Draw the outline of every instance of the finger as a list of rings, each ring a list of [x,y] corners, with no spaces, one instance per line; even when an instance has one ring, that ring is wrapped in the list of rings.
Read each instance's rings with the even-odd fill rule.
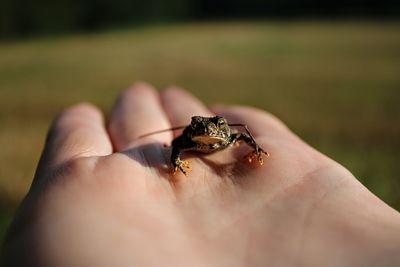
[[[80,157],[99,156],[108,155],[112,153],[112,146],[106,130],[104,126],[104,121],[102,113],[96,107],[89,104],[79,104],[69,108],[59,115],[50,128],[45,147],[38,168],[39,175],[44,170],[55,168],[72,159]]]
[[[214,106],[210,109],[216,114],[225,117],[228,121],[228,123],[232,124],[234,123],[247,125],[249,129],[254,137],[261,136],[278,137],[296,137],[287,127],[284,123],[277,118],[271,114],[261,110],[254,108],[250,107],[238,106],[225,106],[217,105],[219,106]]]
[[[192,115],[193,116],[213,116],[213,114],[205,105],[192,95],[185,91],[181,89],[175,88],[169,88],[161,93],[161,99],[163,107],[167,114],[172,126],[190,125]],[[175,136],[179,134],[179,132],[175,132]]]
[[[143,83],[138,83],[133,86],[121,94],[113,108],[109,126],[109,130],[112,141],[116,150],[119,151],[125,150],[134,146],[135,142],[144,141],[137,138],[141,135],[171,127],[167,117],[162,109],[158,94],[151,86]],[[164,143],[169,143],[172,138],[172,134],[170,132],[166,132],[146,137],[147,140],[155,140]]]

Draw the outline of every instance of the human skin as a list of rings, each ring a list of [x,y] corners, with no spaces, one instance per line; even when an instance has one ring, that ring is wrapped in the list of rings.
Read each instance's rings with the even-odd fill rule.
[[[31,189],[23,202],[11,227],[3,249],[5,262],[12,266],[247,266],[400,266],[400,214],[371,193],[344,167],[312,148],[295,135],[279,120],[266,112],[248,107],[217,106],[209,109],[187,92],[179,89],[170,89],[158,92],[145,83],[138,83],[123,93],[117,101],[107,124],[98,108],[88,104],[81,104],[68,108],[53,122]],[[163,145],[170,143],[175,133],[168,132],[138,139],[140,135],[169,127],[188,124],[192,115],[211,116],[215,114],[223,116],[233,123],[246,123],[260,146],[271,154],[261,167],[256,161],[250,164],[242,159],[250,149],[244,144],[207,156],[190,153],[184,154],[183,158],[190,158],[192,170],[187,178],[181,173],[171,174],[169,159],[171,149]]]

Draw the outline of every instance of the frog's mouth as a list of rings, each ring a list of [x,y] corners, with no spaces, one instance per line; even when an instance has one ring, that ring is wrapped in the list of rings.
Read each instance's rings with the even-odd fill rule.
[[[223,138],[218,136],[200,135],[201,136],[196,136],[192,137],[192,140],[197,143],[208,144],[206,145],[212,144],[219,143],[224,140]]]

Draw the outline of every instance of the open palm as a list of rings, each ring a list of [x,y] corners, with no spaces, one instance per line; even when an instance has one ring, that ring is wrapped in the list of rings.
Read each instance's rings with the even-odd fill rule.
[[[38,266],[368,266],[389,266],[400,261],[400,256],[395,253],[400,244],[400,216],[366,189],[342,166],[305,144],[277,119],[265,112],[247,107],[215,107],[210,110],[195,98],[182,90],[172,89],[158,93],[146,84],[138,84],[121,95],[114,108],[106,128],[101,114],[95,107],[83,104],[67,109],[53,124],[31,189],[9,233],[5,251],[12,263],[34,263]],[[261,167],[256,161],[250,164],[242,159],[250,149],[244,144],[210,155],[200,157],[197,153],[187,153],[182,157],[190,159],[192,170],[187,178],[180,173],[171,174],[169,145],[174,135],[169,132],[138,139],[140,135],[174,126],[188,124],[192,115],[210,116],[214,114],[222,115],[231,123],[244,123],[248,125],[258,144],[271,155]]]

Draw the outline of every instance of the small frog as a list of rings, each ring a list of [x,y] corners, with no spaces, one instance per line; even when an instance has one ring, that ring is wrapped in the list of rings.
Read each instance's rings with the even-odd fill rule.
[[[183,151],[195,151],[205,153],[212,153],[226,148],[238,142],[243,141],[253,148],[254,150],[246,156],[247,160],[251,163],[256,158],[261,166],[263,163],[262,153],[268,157],[269,153],[263,150],[255,141],[248,128],[245,124],[228,124],[227,120],[220,116],[208,117],[192,116],[190,125],[176,127],[147,134],[140,137],[142,137],[171,130],[176,130],[184,128],[182,134],[174,139],[172,143],[171,163],[175,173],[178,169],[187,176],[188,173],[191,169],[189,165],[189,161],[181,160],[180,156]],[[247,132],[240,132],[229,126],[236,126],[243,127]]]

